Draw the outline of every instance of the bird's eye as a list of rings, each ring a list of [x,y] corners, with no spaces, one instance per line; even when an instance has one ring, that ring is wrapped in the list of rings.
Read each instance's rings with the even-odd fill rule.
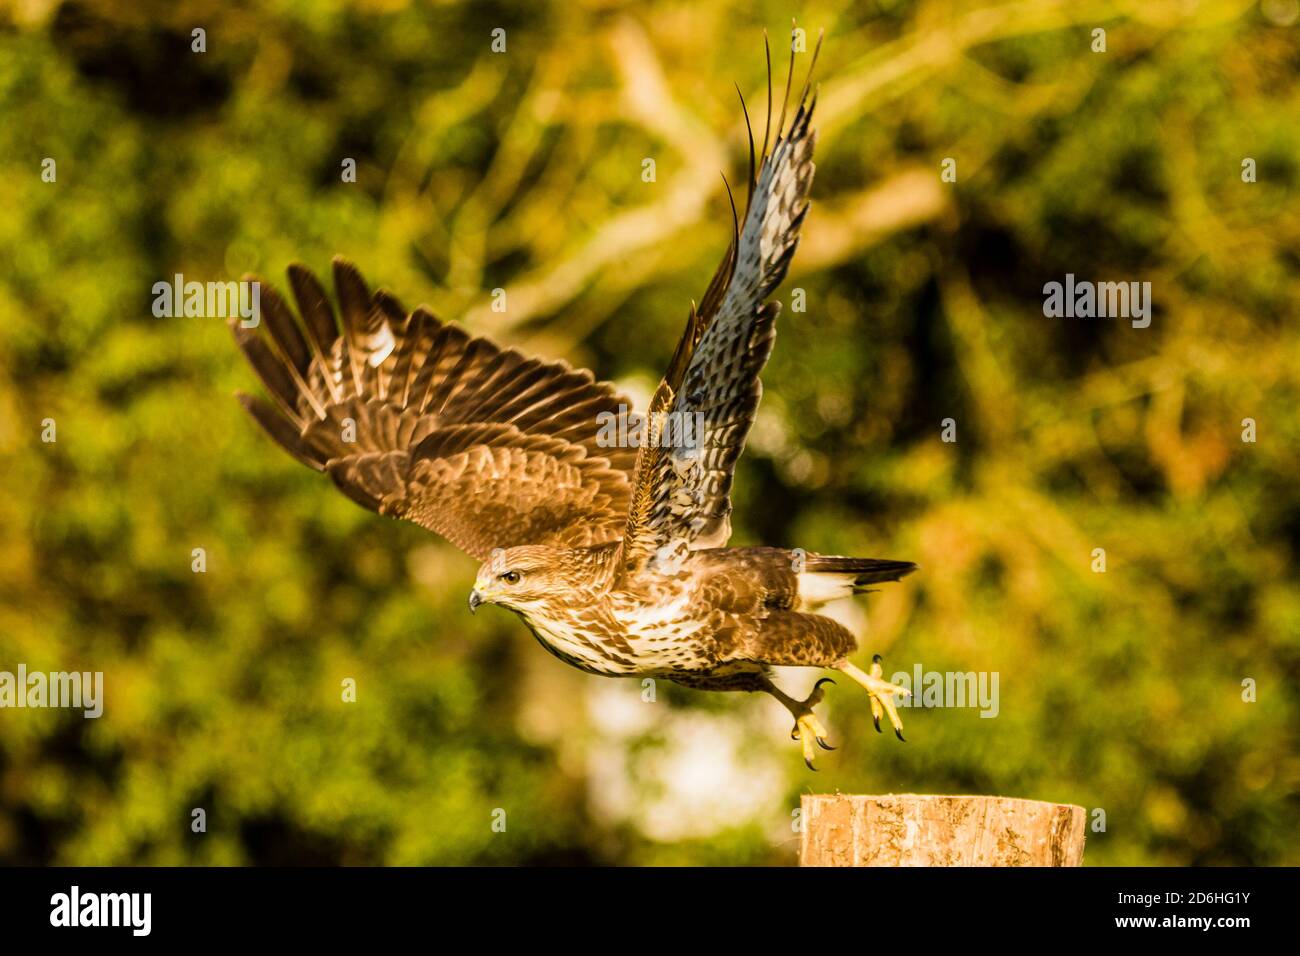
[[[515,571],[508,571],[500,575],[500,579],[508,584],[513,585],[519,583],[521,576],[519,572]]]

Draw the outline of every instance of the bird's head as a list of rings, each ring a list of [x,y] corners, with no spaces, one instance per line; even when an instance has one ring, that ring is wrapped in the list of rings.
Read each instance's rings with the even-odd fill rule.
[[[475,585],[469,596],[469,607],[472,612],[481,604],[494,604],[526,614],[540,609],[556,596],[570,592],[575,586],[573,562],[565,560],[570,551],[538,544],[495,550],[490,558],[482,564],[477,574]]]

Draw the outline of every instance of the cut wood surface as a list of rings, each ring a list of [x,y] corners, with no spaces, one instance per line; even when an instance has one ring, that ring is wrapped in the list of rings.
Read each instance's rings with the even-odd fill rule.
[[[800,860],[801,866],[1078,866],[1082,861],[1085,838],[1086,811],[1079,806],[997,796],[891,794],[887,795],[804,794],[801,801],[803,830]]]

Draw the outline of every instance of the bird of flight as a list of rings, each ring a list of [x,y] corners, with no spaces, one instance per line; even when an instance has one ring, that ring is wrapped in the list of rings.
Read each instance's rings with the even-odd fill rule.
[[[836,669],[866,688],[877,730],[884,713],[903,739],[894,697],[909,692],[884,680],[879,655],[866,673],[848,660],[857,643],[848,628],[818,612],[826,604],[912,572],[911,562],[822,555],[774,547],[729,547],[731,480],[762,395],[759,375],[772,350],[780,303],[765,301],[786,275],[809,204],[816,95],[807,81],[789,127],[784,127],[790,80],[769,152],[772,106],[769,57],[767,128],[757,162],[750,128],[748,200],[743,218],[733,210],[731,243],[698,307],[693,305],[669,366],[651,401],[638,442],[609,443],[603,423],[628,412],[629,404],[613,385],[566,364],[528,357],[440,320],[423,307],[408,313],[386,290],[371,292],[354,266],[336,257],[332,266],[341,324],[316,276],[300,265],[287,270],[301,322],[272,288],[262,283],[260,327],[230,323],[237,342],[274,401],[239,394],[242,404],[277,443],[300,461],[330,476],[342,492],[369,509],[415,522],[483,561],[469,597],[470,610],[492,603],[516,613],[546,650],[575,667],[599,675],[661,678],[701,690],[768,692],[789,709],[808,767],[829,734],[812,710],[823,699],[823,677],[804,701],[787,696],[770,678],[774,665]],[[698,423],[692,428],[669,428],[671,422]]]

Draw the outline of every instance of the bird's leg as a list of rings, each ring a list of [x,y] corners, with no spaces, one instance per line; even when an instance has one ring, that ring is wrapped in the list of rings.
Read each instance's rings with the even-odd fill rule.
[[[800,701],[790,697],[769,681],[765,689],[787,708],[795,719],[795,724],[791,733],[792,739],[800,740],[805,761],[810,770],[817,770],[813,763],[816,753],[814,743],[827,750],[836,749],[826,742],[828,731],[811,709],[822,701],[824,693],[822,683],[835,683],[831,678],[819,679],[806,700]]]
[[[894,697],[910,697],[910,690],[882,679],[882,657],[878,654],[873,657],[870,673],[862,671],[846,659],[831,665],[843,672],[866,689],[869,694],[873,719],[877,731],[881,732],[880,719],[882,712],[887,713],[898,739],[905,741],[902,731],[902,723],[895,704]]]

